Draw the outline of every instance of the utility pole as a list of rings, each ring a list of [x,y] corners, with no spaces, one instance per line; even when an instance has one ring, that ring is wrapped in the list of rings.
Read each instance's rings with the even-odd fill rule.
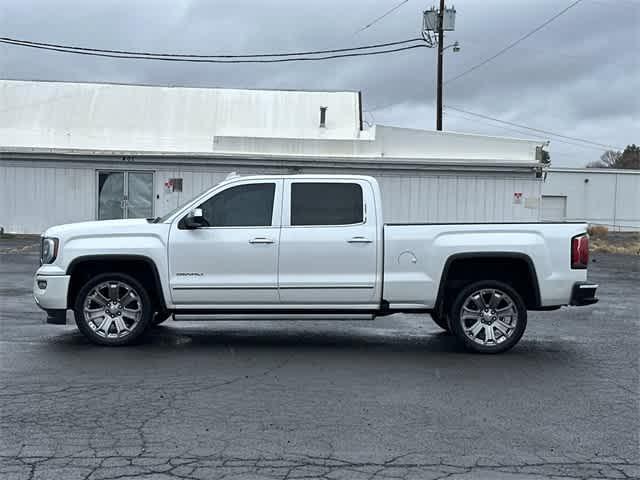
[[[439,11],[434,6],[423,12],[423,20],[422,37],[425,41],[428,47],[432,48],[434,44],[437,48],[437,76],[436,95],[437,99],[436,116],[436,130],[441,131],[443,127],[443,59],[444,51],[450,48],[455,52],[460,52],[460,46],[457,41],[450,45],[444,47],[444,30],[451,31],[455,30],[455,17],[456,13],[455,6],[445,10],[445,0],[440,0],[439,5]]]
[[[445,0],[440,0],[440,5],[438,15],[438,37],[437,46],[438,50],[437,57],[437,108],[436,129],[441,132],[442,128],[443,95],[443,60],[444,38],[444,22]]]

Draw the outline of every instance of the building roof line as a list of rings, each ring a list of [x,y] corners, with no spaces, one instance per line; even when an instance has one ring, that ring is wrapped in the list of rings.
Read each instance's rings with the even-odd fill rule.
[[[202,86],[177,85],[146,83],[127,83],[103,81],[75,81],[39,79],[11,78],[1,77],[0,81],[30,82],[49,83],[74,84],[87,85],[99,85],[145,87],[185,89],[225,90],[258,91],[289,92],[316,93],[345,93],[358,94],[359,90],[322,90],[300,89],[283,89],[275,88],[241,87]]]
[[[543,167],[539,162],[512,162],[495,159],[483,159],[473,160],[457,158],[420,158],[353,156],[352,157],[278,154],[233,153],[213,152],[168,152],[110,151],[27,148],[12,148],[0,147],[0,159],[6,159],[13,155],[27,159],[58,159],[79,160],[93,162],[111,160],[115,157],[131,157],[123,167],[134,168],[137,163],[157,161],[161,162],[175,159],[188,161],[182,164],[197,163],[214,164],[218,161],[258,162],[263,161],[269,165],[276,166],[280,164],[302,164],[302,166],[321,167],[337,163],[346,166],[354,165],[359,168],[375,166],[385,168],[443,167],[469,169],[469,168],[488,169],[504,168],[511,169],[539,169]]]
[[[547,172],[565,172],[569,173],[602,174],[627,174],[640,175],[640,170],[626,169],[602,168],[594,168],[596,167],[588,168],[558,167],[551,167],[547,168]]]

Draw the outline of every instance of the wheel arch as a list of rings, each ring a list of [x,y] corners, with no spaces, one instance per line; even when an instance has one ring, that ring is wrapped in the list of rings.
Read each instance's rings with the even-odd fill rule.
[[[449,290],[456,288],[463,288],[467,285],[480,280],[494,280],[504,282],[511,285],[522,297],[528,310],[540,309],[541,301],[538,278],[534,263],[529,255],[519,252],[464,252],[450,255],[445,262],[440,279],[435,306],[436,311],[442,313],[449,295]],[[470,272],[471,268],[479,266],[490,267],[490,273],[486,275],[479,275],[474,271]],[[504,270],[505,266],[516,267],[509,271]],[[471,274],[465,278],[459,277],[466,272]],[[524,278],[516,276],[521,273],[525,274]]]
[[[67,297],[67,308],[73,308],[76,296],[82,287],[83,279],[87,279],[98,274],[112,272],[129,274],[138,280],[147,290],[153,301],[159,309],[166,310],[167,306],[157,265],[152,259],[144,255],[128,254],[97,254],[80,256],[71,261],[65,273],[71,277]],[[142,269],[135,267],[143,267]]]

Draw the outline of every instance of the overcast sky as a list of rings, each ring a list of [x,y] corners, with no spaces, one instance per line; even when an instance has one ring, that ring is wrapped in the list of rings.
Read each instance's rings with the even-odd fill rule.
[[[417,37],[421,27],[421,11],[436,2],[410,0],[389,16],[362,32],[357,31],[400,1],[396,0],[328,0],[320,1],[281,0],[0,0],[0,36],[46,42],[117,49],[196,53],[247,53],[336,48]],[[640,0],[583,0],[577,6],[525,41],[486,65],[445,86],[444,104],[562,134],[623,147],[640,141]],[[326,61],[264,65],[214,65],[110,59],[34,50],[0,44],[0,78],[137,83],[169,85],[329,90],[362,90],[367,122],[417,128],[435,129],[435,51],[426,48],[396,54]],[[456,0],[456,31],[447,33],[446,45],[459,40],[461,52],[445,51],[445,80],[483,60],[569,5],[571,0]],[[523,137],[536,136],[453,111],[444,118],[445,130]],[[554,165],[581,166],[598,159],[603,149],[570,145],[551,138],[550,154]]]

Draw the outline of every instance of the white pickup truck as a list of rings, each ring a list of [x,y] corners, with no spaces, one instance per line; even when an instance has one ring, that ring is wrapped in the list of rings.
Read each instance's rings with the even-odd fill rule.
[[[42,236],[41,265],[35,275],[33,292],[37,304],[48,313],[47,323],[65,324],[67,310],[72,308],[79,330],[96,344],[119,345],[133,343],[150,327],[172,317],[176,320],[210,319],[214,320],[367,319],[403,312],[430,314],[439,326],[452,332],[466,347],[476,352],[495,353],[507,350],[518,342],[526,328],[527,310],[553,310],[565,305],[588,305],[596,302],[596,285],[587,282],[588,240],[584,223],[434,224],[383,224],[380,189],[375,179],[364,176],[309,175],[269,176],[232,177],[161,218],[74,223],[49,228]]]

